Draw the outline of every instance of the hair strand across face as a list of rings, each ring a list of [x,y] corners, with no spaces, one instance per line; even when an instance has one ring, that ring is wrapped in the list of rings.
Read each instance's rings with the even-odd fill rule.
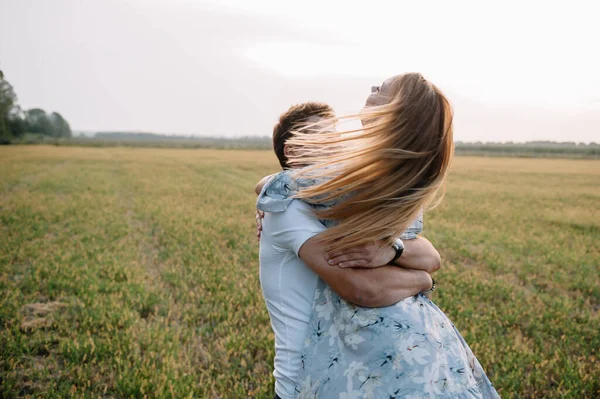
[[[452,124],[453,112],[451,106],[440,90],[416,73],[399,75],[391,84],[388,104],[367,108],[360,115],[352,115],[338,119],[361,119],[364,125],[361,131],[332,132],[330,125],[337,121],[333,119],[328,121],[329,126],[322,125],[322,134],[309,134],[301,127],[288,142],[301,150],[289,158],[289,164],[311,165],[296,172],[295,177],[319,178],[317,184],[301,190],[296,197],[318,202],[340,199],[332,208],[316,212],[320,218],[339,221],[337,225],[322,233],[323,240],[334,248],[347,248],[382,239],[391,240],[400,235],[424,207],[440,202],[454,150]]]

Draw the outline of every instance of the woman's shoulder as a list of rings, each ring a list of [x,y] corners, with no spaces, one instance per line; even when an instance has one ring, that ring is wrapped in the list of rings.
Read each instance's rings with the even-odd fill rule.
[[[301,189],[313,186],[323,181],[315,177],[307,177],[303,175],[297,170],[285,170],[272,176],[264,186],[257,200],[257,208],[266,212],[284,212]],[[314,198],[306,198],[302,200],[309,204],[314,205],[331,206],[335,204],[337,200],[324,201]]]
[[[285,170],[274,175],[269,179],[262,189],[257,200],[257,208],[266,212],[281,212],[285,211],[293,199],[292,198],[296,191],[294,187],[294,183],[291,174],[290,170]]]
[[[286,198],[294,194],[295,190],[294,183],[290,170],[285,170],[272,176],[266,184],[262,191],[267,195],[271,196],[275,198]]]
[[[403,240],[408,240],[417,238],[417,235],[423,231],[424,222],[423,221],[423,211],[421,211],[417,218],[414,220],[402,234],[400,237]]]

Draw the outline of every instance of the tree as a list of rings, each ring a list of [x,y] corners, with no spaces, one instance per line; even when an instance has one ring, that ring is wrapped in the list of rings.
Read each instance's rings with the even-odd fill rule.
[[[68,138],[72,137],[71,129],[67,121],[59,113],[55,112],[48,114],[43,110],[38,108],[36,108],[25,111],[25,123],[27,132],[53,137],[64,137]]]
[[[53,126],[53,131],[57,137],[64,137],[68,138],[72,137],[72,134],[70,126],[66,120],[57,112],[53,112],[49,117],[50,120]]]
[[[11,119],[18,115],[17,97],[11,84],[5,80],[2,72],[0,70],[0,142],[7,143],[14,137],[11,128]]]
[[[72,137],[71,129],[68,123],[59,113],[55,112],[48,114],[42,109],[38,108],[31,109],[23,112],[17,103],[17,97],[12,87],[4,78],[4,74],[0,70],[0,143],[10,143],[12,139],[17,138],[27,133],[31,133],[53,137],[64,137],[68,138]]]
[[[13,137],[16,138],[23,136],[26,132],[26,126],[25,122],[23,118],[23,113],[20,107],[17,104],[9,114],[7,119],[7,123],[8,127],[11,132]]]
[[[35,108],[25,111],[24,116],[26,127],[28,133],[43,134],[48,134],[48,119],[45,111],[39,108]]]

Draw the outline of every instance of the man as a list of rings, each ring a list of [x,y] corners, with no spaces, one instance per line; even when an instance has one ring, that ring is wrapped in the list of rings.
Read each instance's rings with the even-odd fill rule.
[[[364,307],[374,307],[387,306],[431,288],[433,282],[428,272],[433,272],[439,268],[440,258],[436,250],[426,239],[419,237],[405,242],[403,251],[398,258],[399,249],[386,246],[380,250],[380,243],[353,249],[350,254],[328,253],[317,235],[327,229],[313,216],[313,207],[299,200],[291,200],[285,212],[265,213],[260,244],[260,281],[275,335],[275,365],[274,369],[276,398],[286,399],[293,398],[298,374],[302,366],[302,351],[306,338],[316,290],[320,278],[345,300]],[[283,169],[289,168],[287,157],[294,149],[286,145],[286,140],[292,135],[291,131],[300,124],[315,122],[320,118],[332,118],[333,110],[325,104],[307,103],[292,107],[282,115],[274,128],[273,140],[275,152]],[[394,266],[370,268],[387,264],[394,259]],[[417,266],[424,270],[408,270]],[[336,267],[339,263],[350,268]],[[359,265],[364,268],[352,268]]]

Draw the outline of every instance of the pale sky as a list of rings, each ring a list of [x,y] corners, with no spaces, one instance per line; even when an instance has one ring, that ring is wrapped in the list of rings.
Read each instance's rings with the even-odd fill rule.
[[[0,0],[0,68],[14,87],[23,108],[38,107],[62,113],[74,130],[100,131],[119,130],[185,134],[239,136],[268,135],[279,114],[293,103],[312,100],[329,102],[340,114],[359,112],[371,86],[398,72],[418,71],[444,90],[456,109],[455,139],[466,141],[600,141],[600,6],[594,1],[438,1],[379,1],[187,0]]]

